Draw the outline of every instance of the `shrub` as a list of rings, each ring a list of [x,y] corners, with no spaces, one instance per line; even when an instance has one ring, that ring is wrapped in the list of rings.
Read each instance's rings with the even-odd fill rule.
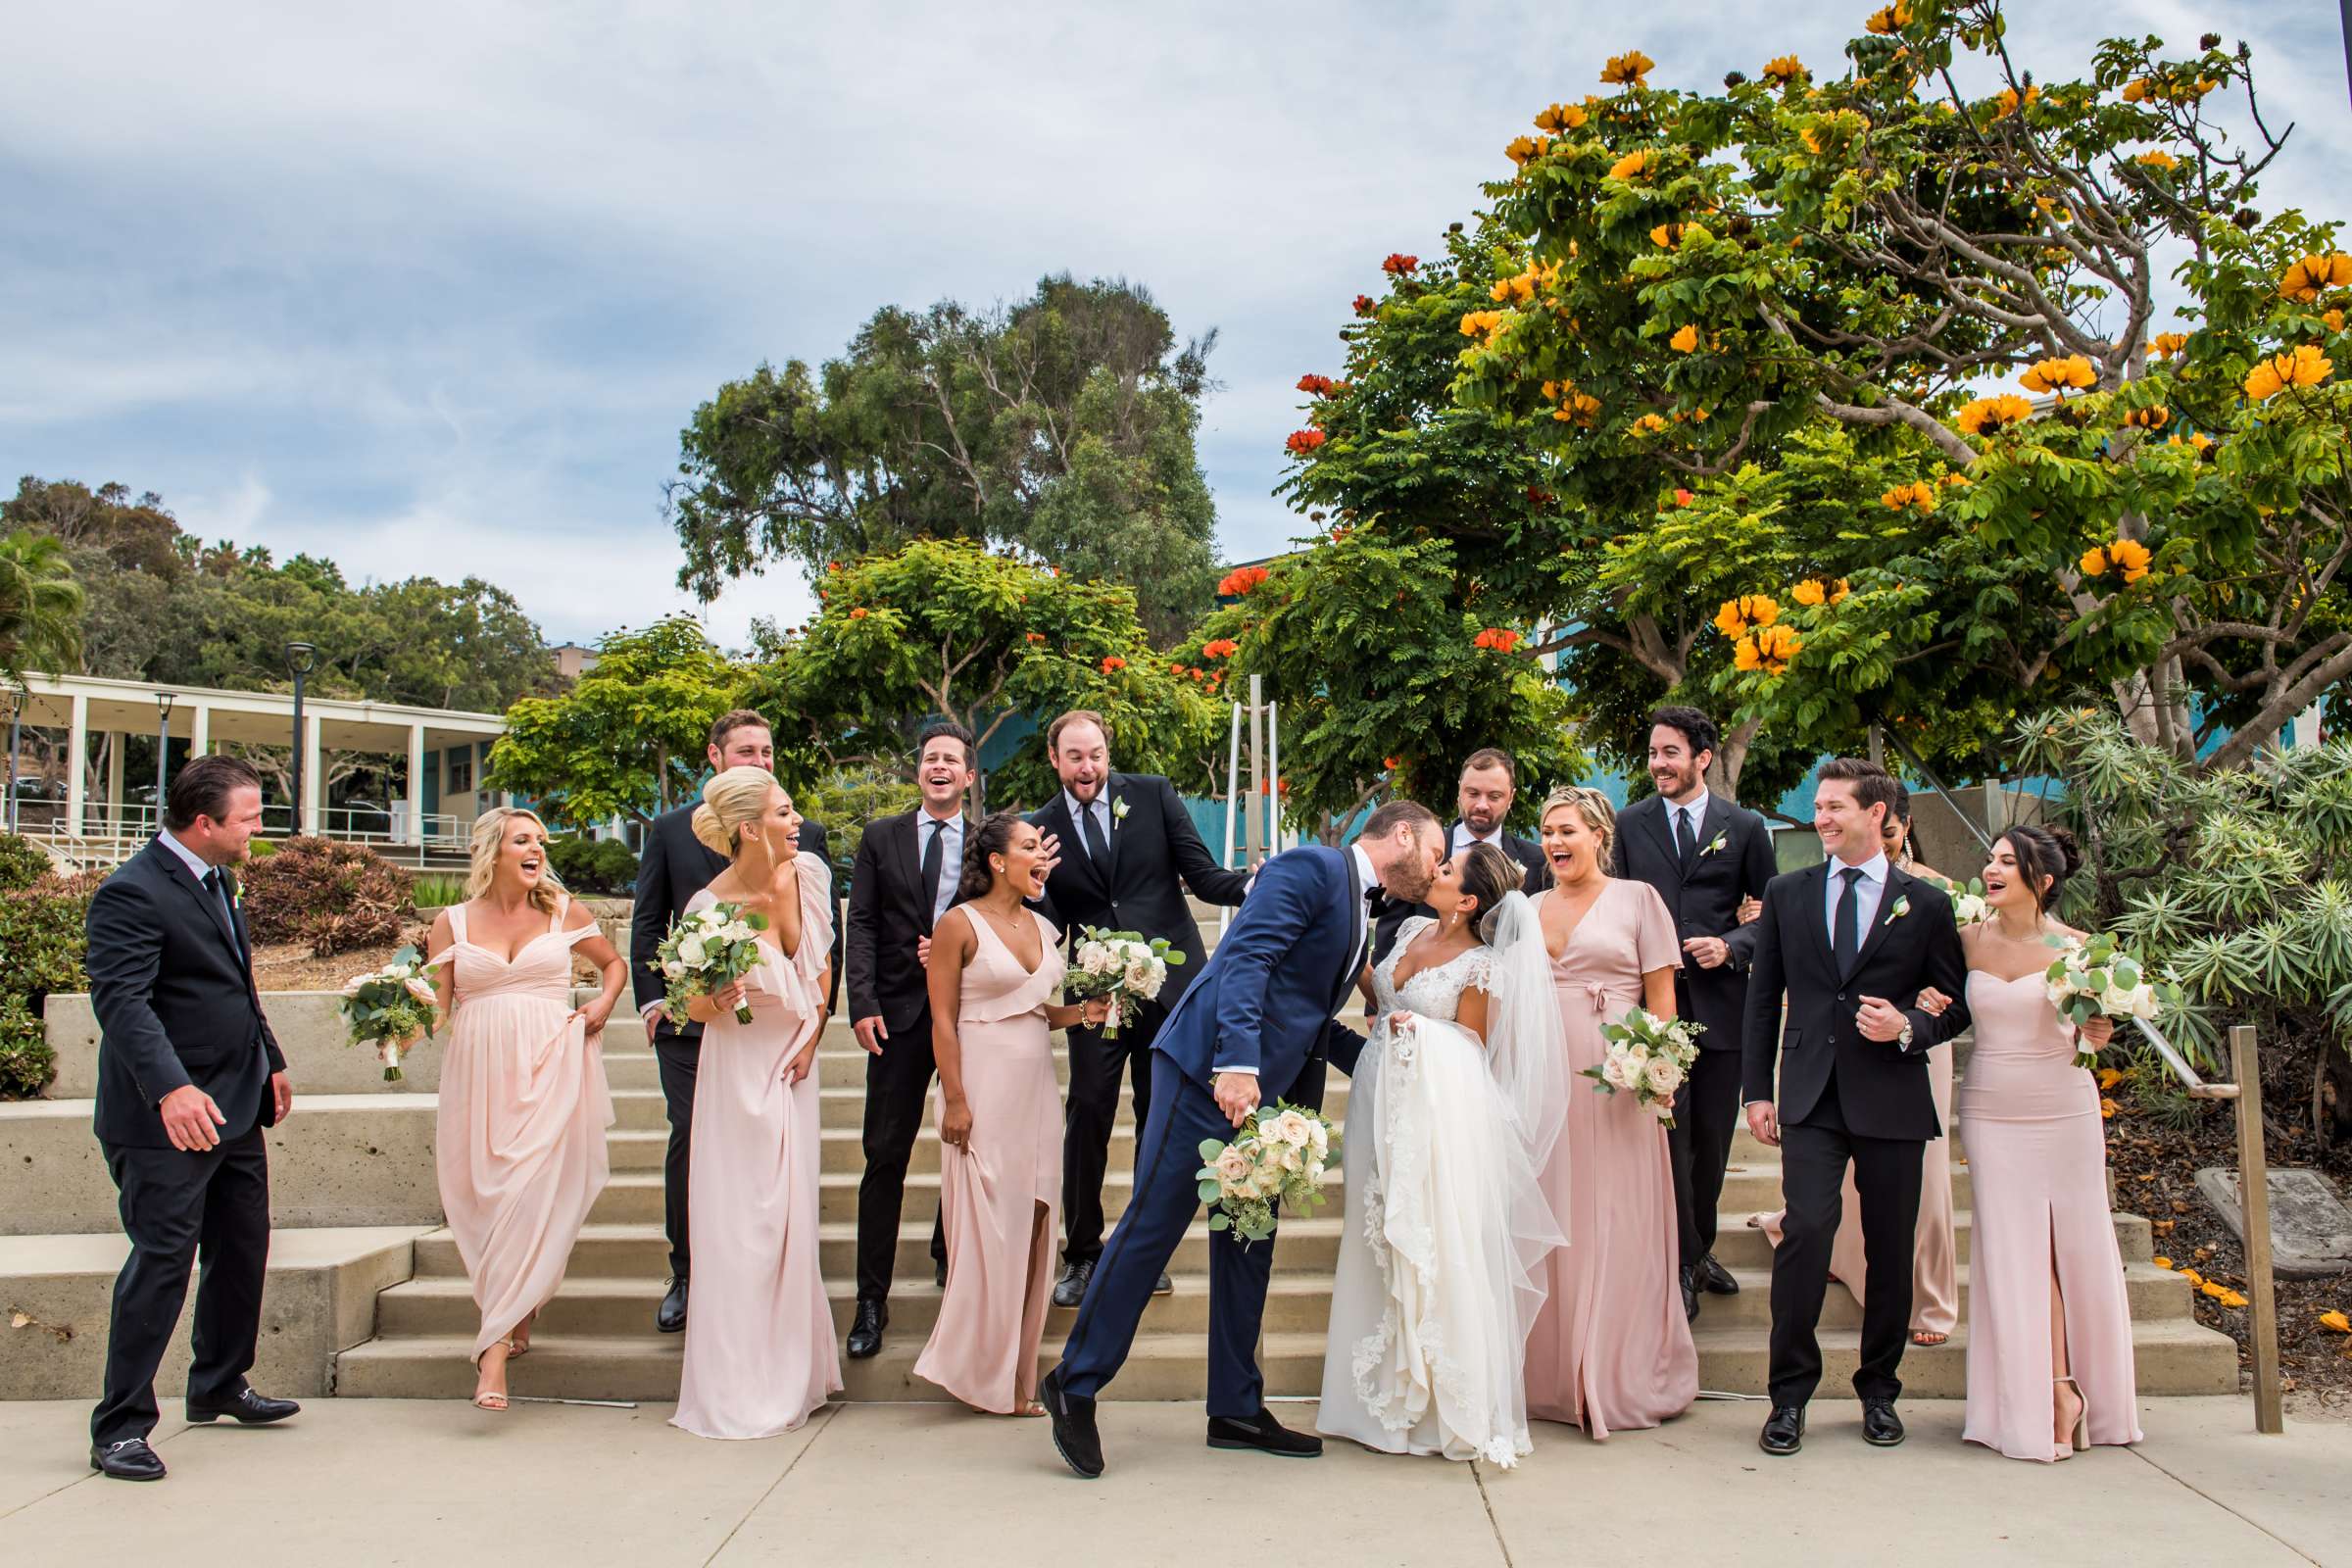
[[[421,873],[413,877],[411,883],[412,901],[417,909],[439,908],[464,903],[466,896],[466,877],[449,873]]]
[[[580,834],[552,838],[549,843],[550,863],[566,888],[575,894],[616,896],[632,892],[638,871],[638,858],[620,839],[592,840]]]
[[[54,872],[56,867],[50,857],[36,845],[17,835],[0,832],[0,891],[25,889]]]
[[[920,800],[920,787],[895,773],[872,768],[839,768],[826,774],[811,788],[795,794],[795,803],[806,817],[821,824],[827,831],[827,851],[834,869],[837,887],[846,887],[866,824],[877,818],[913,809]]]
[[[42,1018],[46,995],[87,990],[85,922],[90,896],[104,875],[98,872],[69,877],[45,875],[29,887],[0,891],[0,1099],[25,1099],[39,1093],[52,1075],[53,1057],[45,1041]]]
[[[13,996],[0,998],[0,1101],[32,1099],[40,1094],[54,1075],[55,1060],[53,1049],[47,1044],[41,1016]]]
[[[270,858],[249,863],[244,871],[244,911],[254,943],[306,943],[316,957],[397,942],[414,907],[408,875],[366,847],[308,837],[285,839]]]

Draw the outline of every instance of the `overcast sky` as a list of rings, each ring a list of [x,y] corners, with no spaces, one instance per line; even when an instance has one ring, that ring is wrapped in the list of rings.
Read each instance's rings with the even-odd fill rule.
[[[1500,150],[1544,103],[1592,91],[1602,57],[1638,45],[1659,61],[1654,82],[1702,86],[1788,50],[1825,69],[1868,7],[1741,0],[1369,6],[662,3],[133,4],[16,7],[0,64],[0,472],[154,488],[193,531],[335,558],[355,579],[478,573],[513,590],[552,637],[584,639],[686,606],[659,501],[692,407],[761,361],[834,356],[878,305],[1018,298],[1046,271],[1128,276],[1152,290],[1183,336],[1221,330],[1200,444],[1228,559],[1277,550],[1295,526],[1271,496],[1303,370],[1338,368],[1337,330],[1390,250],[1425,251],[1509,167]],[[2253,42],[2272,123],[2301,122],[2262,203],[2340,215],[2352,131],[2335,8],[2314,0],[2081,5],[2013,3],[2019,53],[2057,77],[2084,74],[2099,35],[2153,30],[2185,51],[2207,25]],[[799,619],[809,599],[790,569],[734,588],[707,616],[728,642],[761,612]]]

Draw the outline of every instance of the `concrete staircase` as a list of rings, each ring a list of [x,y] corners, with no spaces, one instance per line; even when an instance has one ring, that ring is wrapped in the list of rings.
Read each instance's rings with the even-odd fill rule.
[[[606,1058],[618,1120],[609,1135],[612,1176],[576,1247],[565,1283],[541,1315],[530,1355],[513,1369],[516,1394],[666,1401],[677,1395],[682,1341],[655,1333],[652,1319],[664,1283],[661,1165],[666,1133],[654,1057],[635,1025],[617,1017],[608,1035]],[[473,1385],[467,1354],[476,1315],[453,1238],[441,1229],[416,1239],[414,1276],[378,1296],[374,1337],[335,1356],[334,1392],[358,1397],[466,1397]],[[1702,1389],[1759,1395],[1765,1387],[1770,1246],[1744,1217],[1780,1206],[1778,1154],[1740,1137],[1721,1206],[1727,1228],[1716,1252],[1742,1285],[1738,1297],[1706,1298],[1696,1329]],[[2194,1323],[2189,1285],[2151,1263],[2151,1231],[2144,1218],[2116,1216],[2133,1310],[2139,1390],[2143,1395],[2231,1394],[2238,1388],[2232,1342]],[[947,1396],[910,1372],[939,1308],[927,1245],[938,1199],[939,1144],[928,1120],[907,1182],[889,1329],[878,1357],[842,1363],[849,1400],[936,1400]],[[1286,1221],[1280,1236],[1260,1355],[1270,1395],[1314,1395],[1320,1388],[1329,1289],[1346,1198],[1335,1182],[1331,1202],[1313,1219]],[[835,1021],[820,1046],[822,1146],[821,1256],[838,1334],[850,1321],[864,1058],[844,1021]],[[1196,1399],[1203,1394],[1207,1230],[1198,1219],[1171,1266],[1176,1292],[1150,1303],[1134,1352],[1113,1388],[1121,1399]],[[1954,1172],[1963,1326],[1947,1346],[1905,1352],[1905,1392],[1920,1397],[1957,1397],[1963,1394],[1971,1218],[1969,1177],[1964,1163]],[[1838,1390],[1856,1362],[1859,1310],[1846,1291],[1833,1288],[1824,1316],[1825,1389]],[[1128,1198],[1134,1128],[1122,1102],[1104,1208],[1115,1218]],[[1052,1311],[1041,1356],[1052,1364],[1075,1312]],[[1344,1124],[1348,1086],[1335,1073],[1327,1110]],[[1202,910],[1204,936],[1214,944],[1215,914]]]

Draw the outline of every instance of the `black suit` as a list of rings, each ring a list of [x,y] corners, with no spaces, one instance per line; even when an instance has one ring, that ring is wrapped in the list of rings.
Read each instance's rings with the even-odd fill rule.
[[[1732,1143],[1741,1120],[1740,1084],[1747,971],[1757,927],[1739,924],[1738,907],[1743,897],[1761,897],[1777,871],[1770,832],[1760,816],[1709,793],[1687,858],[1678,845],[1668,802],[1654,795],[1629,806],[1618,817],[1611,852],[1611,875],[1642,880],[1660,894],[1676,923],[1678,942],[1697,937],[1721,937],[1731,950],[1727,963],[1710,970],[1686,957],[1676,979],[1677,1015],[1702,1024],[1699,1057],[1679,1100],[1669,1138],[1683,1266],[1693,1266],[1712,1251],[1718,1233],[1718,1205]]]
[[[1819,1383],[1821,1359],[1816,1334],[1848,1162],[1855,1172],[1869,1279],[1855,1386],[1861,1398],[1893,1398],[1912,1304],[1911,1279],[1924,1144],[1940,1134],[1928,1069],[1928,1052],[1968,1027],[1965,959],[1948,899],[1940,889],[1894,868],[1847,965],[1835,961],[1828,877],[1840,866],[1835,861],[1774,878],[1756,928],[1744,1037],[1744,1101],[1774,1099],[1776,1055],[1786,1220],[1773,1267],[1770,1391],[1775,1405],[1804,1404]],[[1914,1037],[1908,1046],[1868,1041],[1860,1034],[1855,1014],[1866,995],[1901,1007]],[[1955,1000],[1938,1017],[1918,1009],[1917,995],[1929,986]]]
[[[1205,966],[1204,948],[1184,889],[1212,905],[1240,906],[1249,874],[1220,867],[1200,839],[1171,783],[1163,777],[1113,773],[1103,786],[1114,815],[1105,844],[1109,865],[1099,865],[1070,810],[1066,790],[1028,817],[1042,832],[1059,837],[1059,862],[1048,881],[1042,909],[1073,943],[1082,925],[1165,938],[1187,960],[1171,967],[1161,996],[1125,1020],[1115,1040],[1080,1026],[1068,1030],[1071,1069],[1065,1123],[1063,1216],[1067,1241],[1063,1256],[1073,1263],[1101,1256],[1103,1223],[1102,1193],[1121,1076],[1130,1077],[1137,1128],[1148,1118],[1151,1091],[1151,1047],[1167,1012]]]
[[[921,1125],[928,1089],[936,1071],[926,971],[917,956],[919,939],[932,935],[934,903],[923,891],[919,825],[926,814],[919,808],[874,820],[864,830],[853,868],[846,925],[845,961],[851,1020],[880,1016],[885,1034],[879,1054],[867,1055],[862,1146],[864,1161],[858,1205],[857,1295],[861,1301],[886,1298],[893,1275],[906,1170]],[[941,883],[951,887],[960,879],[959,858],[943,858]],[[943,1231],[936,1215],[930,1250],[936,1261],[946,1258]],[[963,828],[965,844],[976,827],[967,820]]]
[[[1531,898],[1550,885],[1549,865],[1538,844],[1505,829],[1501,836],[1501,848],[1525,870],[1521,890]],[[1384,960],[1393,948],[1403,921],[1416,915],[1434,917],[1435,912],[1427,905],[1383,899],[1377,919],[1371,960],[1375,965]],[[1450,853],[1462,826],[1458,820],[1447,827],[1447,843]]]
[[[694,837],[692,805],[663,813],[648,825],[634,892],[629,951],[634,998],[640,1008],[664,995],[665,985],[659,969],[658,949],[686,904],[716,878],[730,863]],[[688,1199],[692,1120],[702,1025],[657,1014],[650,1028],[670,1131],[663,1163],[664,1218],[671,1275],[684,1280],[691,1275]],[[804,818],[800,833],[800,850],[826,858],[826,835],[821,825]],[[838,983],[842,948],[837,922],[831,964]]]
[[[285,1067],[252,978],[245,924],[228,872],[221,892],[211,891],[159,837],[100,885],[87,911],[87,967],[101,1037],[94,1126],[120,1196],[120,1211],[133,1250],[115,1286],[103,1396],[91,1419],[96,1446],[148,1436],[159,1416],[152,1382],[184,1304],[191,1263],[201,1264],[187,1395],[196,1403],[223,1403],[238,1395],[255,1357],[270,1233],[267,1152],[261,1131],[276,1119],[269,1078]],[[225,1120],[211,1151],[173,1150],[158,1109],[166,1095],[190,1084],[210,1096]]]

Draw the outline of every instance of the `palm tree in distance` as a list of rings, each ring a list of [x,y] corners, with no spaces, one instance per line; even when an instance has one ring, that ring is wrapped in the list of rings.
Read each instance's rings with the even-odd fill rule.
[[[55,537],[24,529],[0,539],[0,677],[21,687],[27,667],[63,673],[76,670],[80,660],[80,620],[85,596],[74,577],[67,550]]]

